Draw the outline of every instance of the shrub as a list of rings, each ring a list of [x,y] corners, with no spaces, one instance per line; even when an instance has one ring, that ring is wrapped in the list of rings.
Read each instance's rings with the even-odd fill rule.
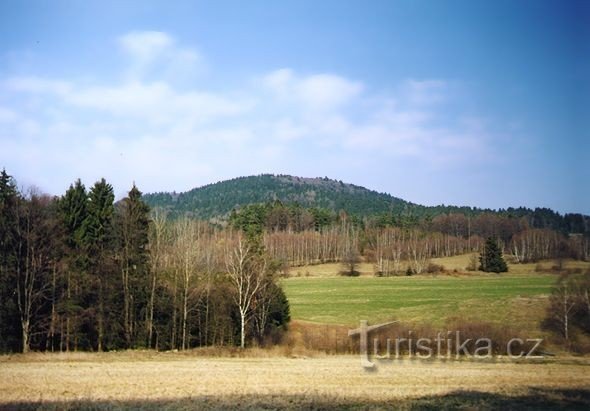
[[[466,268],[467,271],[476,271],[478,267],[478,259],[477,254],[471,254],[468,265]]]
[[[435,263],[430,263],[427,267],[426,272],[432,274],[440,273],[445,271],[445,269],[443,265],[433,264]]]
[[[341,272],[340,270],[340,275],[344,276],[355,277],[360,276],[360,272],[357,270],[342,270]]]
[[[537,263],[534,270],[536,271],[534,272],[543,272],[547,271],[547,269],[543,267],[544,266],[540,263]]]

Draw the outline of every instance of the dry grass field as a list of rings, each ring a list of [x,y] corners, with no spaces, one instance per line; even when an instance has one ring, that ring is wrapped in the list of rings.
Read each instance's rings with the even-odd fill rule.
[[[342,265],[338,263],[327,263],[323,264],[293,267],[288,270],[291,277],[337,277],[341,275],[339,273],[342,269]],[[451,271],[455,270],[464,275],[477,275],[478,272],[467,272],[472,254],[465,254],[450,257],[438,258],[434,258],[430,260],[431,263],[444,266],[445,270]],[[508,262],[509,272],[521,274],[532,274],[541,272],[550,273],[552,267],[556,263],[552,260],[546,260],[538,263],[516,264],[511,262],[512,256],[505,256]],[[590,263],[582,261],[567,260],[564,265],[564,268],[586,270],[590,269]],[[361,276],[374,276],[374,265],[366,262],[360,262],[357,267]],[[402,271],[405,271],[409,263],[406,261],[402,261]]]
[[[590,405],[590,361],[581,359],[564,359],[543,363],[481,362],[470,361],[426,362],[415,360],[381,363],[374,372],[365,372],[356,356],[321,356],[294,358],[267,351],[255,350],[244,355],[216,357],[195,351],[184,353],[130,352],[96,354],[89,353],[16,355],[0,357],[0,409],[229,409],[392,409],[428,409],[451,408],[476,409],[570,408],[587,409]]]

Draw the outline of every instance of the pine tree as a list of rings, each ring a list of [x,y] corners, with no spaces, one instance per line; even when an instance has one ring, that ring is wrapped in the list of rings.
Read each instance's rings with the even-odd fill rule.
[[[111,285],[112,263],[112,252],[114,248],[113,229],[114,199],[113,188],[104,178],[94,184],[90,191],[88,203],[88,215],[83,224],[83,241],[88,257],[88,266],[93,282],[97,287],[96,296],[96,322],[97,342],[96,347],[98,351],[102,351],[104,347],[106,328],[106,318],[105,305],[107,296],[111,295],[107,288]]]
[[[484,248],[481,253],[479,258],[480,262],[479,270],[486,272],[493,272],[498,273],[503,272],[507,272],[508,268],[506,263],[502,256],[502,252],[497,243],[493,238],[489,237],[486,241]]]

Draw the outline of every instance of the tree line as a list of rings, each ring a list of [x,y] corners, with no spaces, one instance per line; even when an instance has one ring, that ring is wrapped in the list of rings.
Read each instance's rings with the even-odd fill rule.
[[[265,250],[261,236],[230,229],[223,230],[193,219],[185,218],[169,219],[161,210],[150,210],[143,200],[140,190],[134,185],[124,199],[115,203],[112,186],[102,179],[87,190],[80,180],[71,185],[62,197],[51,197],[33,190],[20,192],[11,176],[4,171],[0,175],[0,352],[39,350],[60,351],[83,350],[99,351],[131,348],[182,349],[210,345],[245,345],[251,341],[278,341],[289,320],[289,306],[285,295],[276,282],[277,265]]]
[[[590,235],[564,232],[547,228],[534,228],[526,217],[516,218],[493,214],[481,214],[473,217],[460,214],[444,214],[419,223],[401,218],[393,222],[385,223],[378,219],[360,219],[350,216],[346,212],[334,213],[316,208],[306,209],[296,204],[286,204],[274,201],[264,204],[249,205],[231,213],[228,224],[235,229],[263,233],[266,248],[273,258],[288,266],[299,266],[329,262],[350,261],[362,257],[375,265],[375,274],[384,275],[403,273],[409,268],[414,273],[422,273],[427,267],[430,259],[478,252],[482,250],[487,240],[492,239],[497,243],[503,253],[512,255],[514,262],[519,263],[535,262],[544,259],[559,259],[572,258],[580,260],[590,260]]]

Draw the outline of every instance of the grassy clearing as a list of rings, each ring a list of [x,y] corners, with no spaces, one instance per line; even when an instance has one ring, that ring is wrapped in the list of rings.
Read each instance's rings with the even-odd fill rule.
[[[377,322],[392,319],[413,323],[427,323],[439,325],[455,317],[467,320],[479,320],[509,324],[535,330],[543,316],[547,297],[557,277],[549,274],[521,275],[513,274],[493,275],[454,276],[423,276],[378,278],[374,277],[351,278],[345,277],[307,278],[291,278],[283,280],[283,285],[291,305],[291,311],[293,319],[322,323],[354,325],[361,319]]]
[[[333,356],[299,359],[280,357],[258,358],[217,358],[175,353],[131,353],[55,355],[22,355],[0,358],[0,408],[45,408],[62,409],[75,408],[212,409],[309,408],[313,409],[372,408],[434,409],[444,407],[471,406],[477,408],[534,408],[590,407],[590,365],[584,360],[543,364],[499,362],[483,363],[464,361],[438,362],[405,361],[380,364],[376,372],[367,373],[362,369],[356,356]]]

